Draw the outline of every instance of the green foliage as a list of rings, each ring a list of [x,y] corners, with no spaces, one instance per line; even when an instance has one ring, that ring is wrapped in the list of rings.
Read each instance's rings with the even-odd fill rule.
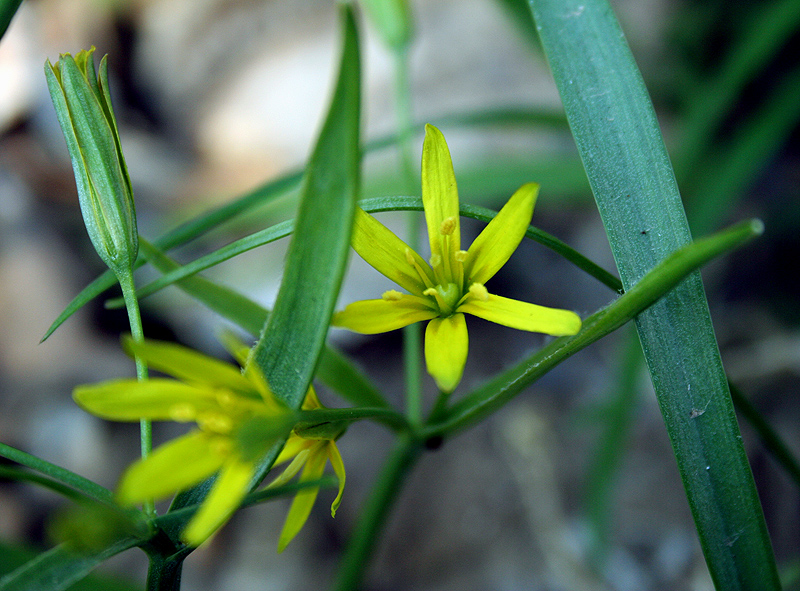
[[[335,589],[358,589],[384,524],[407,476],[425,451],[486,420],[561,362],[633,320],[639,343],[631,339],[603,414],[598,446],[589,470],[586,502],[594,528],[594,558],[602,570],[614,494],[614,476],[626,452],[626,435],[635,416],[635,376],[643,350],[711,576],[718,589],[779,589],[778,571],[736,420],[733,402],[795,482],[800,482],[800,462],[752,404],[733,386],[729,392],[698,269],[763,233],[760,220],[745,221],[693,242],[677,183],[681,182],[695,233],[706,233],[719,225],[746,187],[800,119],[800,70],[789,68],[768,95],[734,131],[724,133],[729,115],[760,70],[776,56],[800,23],[800,9],[794,0],[781,0],[751,9],[752,22],[707,77],[695,73],[677,116],[679,141],[674,147],[677,180],[646,87],[607,0],[503,0],[499,3],[520,27],[528,41],[542,43],[566,112],[524,107],[482,109],[432,119],[447,135],[451,130],[542,130],[575,140],[579,156],[559,149],[481,155],[456,169],[461,201],[509,194],[531,180],[542,185],[543,192],[585,204],[592,191],[617,265],[618,278],[566,243],[528,224],[512,211],[491,225],[495,242],[511,239],[503,234],[503,223],[547,248],[609,289],[609,304],[585,318],[578,333],[553,340],[453,400],[442,394],[425,415],[419,372],[421,349],[419,331],[406,330],[402,366],[407,380],[403,412],[345,354],[326,341],[351,247],[357,205],[368,213],[424,210],[412,155],[419,126],[412,119],[409,55],[417,27],[405,0],[364,0],[361,4],[384,43],[392,51],[397,85],[397,132],[363,145],[360,24],[350,3],[341,4],[342,47],[334,91],[312,153],[302,170],[271,180],[151,241],[138,236],[131,188],[108,92],[105,57],[96,76],[90,50],[46,64],[46,77],[73,164],[83,215],[93,245],[111,270],[85,287],[50,327],[43,340],[76,311],[119,281],[125,297],[105,302],[110,307],[128,306],[136,342],[139,300],[172,285],[258,340],[250,352],[232,351],[245,364],[244,376],[238,370],[169,344],[136,359],[140,378],[147,377],[144,363],[163,371],[164,363],[186,367],[179,377],[189,385],[206,380],[208,403],[238,417],[225,391],[255,372],[291,410],[280,424],[260,416],[249,420],[231,436],[253,465],[231,485],[224,470],[176,496],[167,512],[159,517],[146,502],[144,509],[120,509],[114,493],[76,474],[0,442],[0,455],[20,465],[0,468],[0,476],[46,488],[75,503],[51,524],[66,543],[34,557],[12,549],[4,554],[0,591],[74,588],[95,566],[133,546],[144,550],[150,560],[148,589],[179,589],[182,561],[193,549],[180,536],[188,524],[212,500],[214,489],[236,490],[242,507],[294,494],[296,507],[290,511],[291,531],[280,544],[295,536],[321,487],[338,487],[341,501],[345,472],[334,442],[356,421],[373,421],[385,427],[396,441],[359,515],[336,577]],[[291,239],[278,296],[273,310],[200,274],[232,258],[285,237]],[[276,222],[182,264],[167,254],[291,192],[297,192],[296,218]],[[489,224],[498,214],[482,205],[458,203],[437,217],[431,233],[452,262],[469,255],[442,228],[459,215]],[[399,150],[401,172],[389,167],[362,174],[364,153],[389,148]],[[350,406],[344,408],[309,406],[307,392],[315,379],[337,392]],[[306,461],[299,481],[259,488],[278,457],[288,462],[287,481]],[[297,447],[287,460],[287,437],[326,442],[314,458]],[[162,275],[134,293],[132,270],[148,264]],[[0,2],[0,34],[6,29],[20,2]],[[158,418],[180,419],[181,408],[160,397]],[[450,294],[441,285],[417,285],[420,299]],[[222,423],[204,458],[231,449],[213,448],[230,434]],[[379,264],[390,234],[370,234]],[[391,255],[410,268],[427,261],[409,252]],[[114,417],[137,421],[142,413],[130,404]],[[455,196],[455,180],[447,176],[436,190]],[[447,365],[453,342],[440,343],[440,365]],[[330,460],[339,479],[319,475]],[[408,214],[414,250],[417,214]],[[436,310],[446,322],[455,304]],[[171,461],[162,461],[161,474],[173,475]],[[86,577],[86,588],[110,588]],[[484,249],[494,268],[497,251]],[[199,428],[212,416],[195,416]]]

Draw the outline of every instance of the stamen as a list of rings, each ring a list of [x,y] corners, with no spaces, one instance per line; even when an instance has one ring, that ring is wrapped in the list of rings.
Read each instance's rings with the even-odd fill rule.
[[[432,254],[429,260],[431,266],[435,271],[442,263],[442,256],[437,253],[433,253],[435,254]]]
[[[466,260],[468,253],[468,252],[464,250],[460,250],[455,253],[454,257],[457,262],[462,263]]]
[[[472,283],[469,288],[469,293],[476,299],[483,301],[488,301],[489,297],[488,291],[484,285],[479,283]]]
[[[402,293],[396,290],[388,290],[382,294],[382,299],[386,301],[398,301],[402,299],[403,295]]]
[[[196,410],[195,406],[189,403],[179,403],[170,407],[169,411],[169,415],[171,419],[177,422],[185,422],[193,420],[196,415]]]
[[[230,417],[226,415],[218,413],[205,413],[204,415],[198,418],[198,423],[201,429],[218,433],[225,434],[229,433],[233,427],[233,423]]]
[[[440,225],[439,232],[441,235],[446,236],[452,235],[455,230],[456,226],[456,217],[450,216],[442,221]]]
[[[413,266],[417,273],[421,281],[425,286],[429,288],[433,286],[433,284],[430,279],[428,275],[420,266],[413,252],[410,248],[406,248],[405,253],[406,258],[408,263]]]
[[[235,405],[235,396],[230,391],[226,390],[221,390],[216,393],[217,402],[224,408],[229,408]]]

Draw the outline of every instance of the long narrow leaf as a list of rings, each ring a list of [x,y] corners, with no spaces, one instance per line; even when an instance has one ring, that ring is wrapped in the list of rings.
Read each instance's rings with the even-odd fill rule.
[[[672,253],[614,302],[584,320],[581,330],[575,335],[556,339],[529,357],[465,396],[448,409],[444,418],[429,426],[432,435],[448,435],[475,425],[503,406],[541,376],[568,357],[617,329],[656,303],[672,290],[686,283],[687,276],[714,258],[742,245],[763,232],[763,224],[756,219],[738,224],[706,238],[697,241]]]
[[[303,176],[303,171],[294,171],[265,183],[230,202],[203,213],[171,230],[152,242],[155,246],[164,251],[183,245],[235,218],[284,194],[298,185]],[[517,128],[523,124],[556,128],[566,127],[566,120],[563,115],[547,111],[524,109],[498,109],[446,116],[433,120],[440,125],[472,126],[507,125]],[[87,303],[117,283],[113,273],[107,271],[94,280],[79,293],[53,322],[41,340],[45,340],[68,318]],[[394,146],[398,141],[397,135],[388,135],[369,142],[364,148],[365,152]],[[563,158],[558,163],[548,166],[548,170],[563,166]],[[581,173],[570,170],[569,178],[580,177]],[[585,179],[569,184],[581,186]],[[141,258],[137,263],[136,269],[144,263]]]
[[[350,250],[350,238],[359,186],[361,157],[360,134],[360,57],[355,20],[350,5],[343,7],[345,38],[338,81],[330,108],[308,166],[301,191],[301,202],[293,238],[288,250],[283,280],[262,336],[253,351],[251,360],[260,367],[273,391],[292,407],[299,408],[304,399],[323,347]]]
[[[170,285],[246,252],[290,235],[293,229],[293,223],[290,219],[235,241],[215,251],[168,272],[161,277],[137,290],[137,297],[144,298]],[[549,248],[615,291],[620,292],[622,288],[619,279],[555,237],[530,225],[526,233],[527,237]],[[406,210],[422,210],[422,202],[420,198],[399,196],[372,198],[359,202],[360,207],[370,213]],[[489,222],[497,213],[487,208],[462,204],[459,211],[463,215],[480,221]],[[107,302],[108,307],[120,307],[125,304],[121,298]]]
[[[191,276],[177,282],[178,287],[209,308],[256,337],[267,320],[269,310],[236,291],[213,282],[201,276]],[[344,398],[357,406],[374,407],[388,407],[389,404],[377,388],[345,357],[331,346],[326,346],[322,354],[316,376]],[[143,253],[151,264],[163,273],[167,273],[179,267],[178,264],[145,240],[139,240]]]
[[[50,477],[72,488],[82,492],[92,498],[101,502],[108,502],[113,501],[113,493],[100,485],[75,473],[40,458],[17,449],[4,443],[0,443],[0,456],[4,457]]]
[[[634,290],[638,281],[665,256],[691,241],[688,227],[672,169],[649,97],[613,11],[606,0],[531,0],[531,8],[602,217],[624,288]],[[741,440],[699,273],[693,274],[665,298],[637,317],[637,328],[710,572],[718,590],[779,589],[777,570],[759,500]]]
[[[95,568],[113,556],[138,545],[139,540],[133,537],[125,537],[96,552],[76,554],[68,550],[63,546],[58,546],[39,555],[24,565],[0,579],[0,591],[61,591],[66,589],[76,582],[81,580]]]

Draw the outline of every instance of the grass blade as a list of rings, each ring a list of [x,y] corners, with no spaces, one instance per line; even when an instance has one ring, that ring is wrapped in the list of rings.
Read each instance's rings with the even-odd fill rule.
[[[531,0],[531,8],[602,217],[625,290],[635,289],[638,281],[667,254],[690,242],[690,235],[673,172],[647,91],[611,7],[606,0]],[[712,579],[719,590],[780,589],[777,570],[762,511],[739,432],[699,273],[689,276],[676,289],[637,318],[637,328]]]

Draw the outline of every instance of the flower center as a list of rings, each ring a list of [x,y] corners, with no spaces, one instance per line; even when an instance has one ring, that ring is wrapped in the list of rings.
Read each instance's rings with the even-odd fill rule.
[[[423,294],[434,298],[442,316],[449,316],[454,312],[462,296],[461,291],[457,285],[453,283],[446,283],[437,285],[424,291]]]

